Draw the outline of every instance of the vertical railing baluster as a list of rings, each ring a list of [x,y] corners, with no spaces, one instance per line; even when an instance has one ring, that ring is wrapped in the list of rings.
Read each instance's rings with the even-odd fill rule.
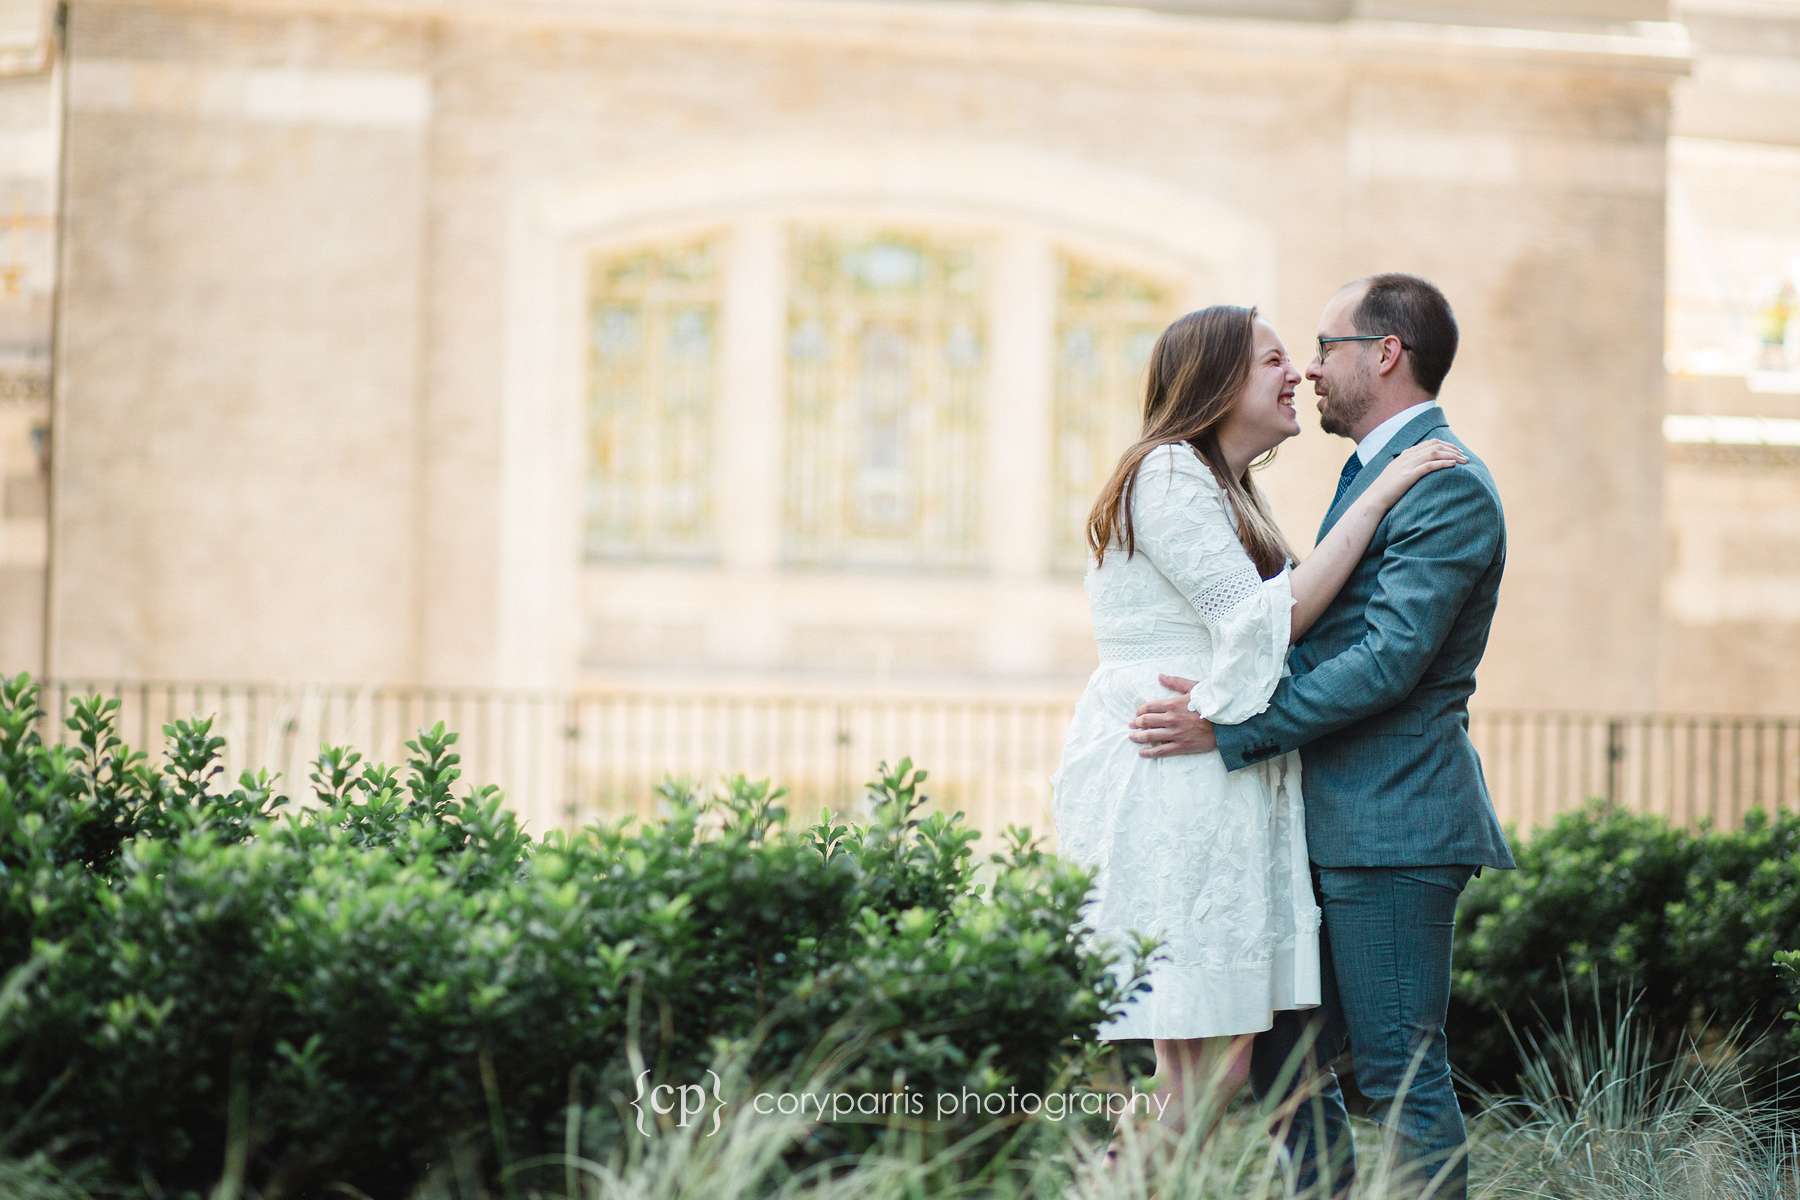
[[[1622,726],[1617,718],[1607,721],[1606,762],[1607,777],[1606,788],[1606,798],[1609,806],[1616,805],[1619,799],[1619,779],[1624,752]]]
[[[562,749],[564,764],[559,795],[555,799],[556,807],[552,810],[565,813],[563,826],[571,835],[577,826],[573,815],[579,803],[578,796],[579,782],[578,761],[581,739],[578,700],[564,693],[560,705],[563,734]]]
[[[849,758],[852,741],[852,734],[848,724],[849,718],[847,707],[840,702],[832,706],[833,734],[834,790],[838,804],[847,804],[849,792]]]
[[[1800,808],[1800,788],[1792,787],[1788,779],[1790,762],[1800,769],[1800,722],[1777,722],[1776,755],[1776,784],[1778,798],[1790,800],[1796,808]],[[1789,733],[1796,733],[1796,752],[1791,759],[1786,749]]]

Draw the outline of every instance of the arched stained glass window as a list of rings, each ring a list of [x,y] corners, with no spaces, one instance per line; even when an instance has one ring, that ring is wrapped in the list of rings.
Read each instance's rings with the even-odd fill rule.
[[[717,371],[719,294],[718,243],[712,238],[595,258],[589,269],[587,419],[588,457],[585,545],[588,558],[708,558],[714,551],[714,497],[711,486],[712,420]]]
[[[1057,263],[1057,303],[1052,345],[1055,357],[1052,409],[1052,562],[1059,569],[1081,570],[1088,552],[1085,527],[1089,512],[1126,446],[1134,440],[1140,428],[1147,363],[1157,336],[1176,314],[1171,291],[1154,280],[1059,253]]]
[[[786,364],[784,536],[787,560],[800,563],[973,566],[980,550],[979,510],[981,410],[986,351],[980,259],[974,244],[886,232],[862,236],[801,228],[790,231]]]

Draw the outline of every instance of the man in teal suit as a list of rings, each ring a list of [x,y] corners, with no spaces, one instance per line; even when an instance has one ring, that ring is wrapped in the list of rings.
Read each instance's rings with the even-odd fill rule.
[[[1429,436],[1448,441],[1469,456],[1468,464],[1422,477],[1389,511],[1336,600],[1289,653],[1289,669],[1264,712],[1240,724],[1214,726],[1186,710],[1187,679],[1162,678],[1179,695],[1141,708],[1131,735],[1149,756],[1218,750],[1230,770],[1299,748],[1314,885],[1322,913],[1323,1004],[1316,1010],[1281,1013],[1253,1049],[1252,1084],[1263,1097],[1285,1082],[1283,1067],[1312,1040],[1310,1099],[1298,1107],[1284,1135],[1306,1183],[1328,1172],[1338,1192],[1354,1179],[1355,1157],[1341,1090],[1328,1064],[1349,1044],[1358,1088],[1398,1130],[1398,1148],[1423,1179],[1438,1176],[1434,1197],[1466,1196],[1466,1138],[1451,1079],[1445,1035],[1455,906],[1466,881],[1482,867],[1513,868],[1468,731],[1467,703],[1489,632],[1507,548],[1497,487],[1484,463],[1451,432],[1436,397],[1456,351],[1458,332],[1450,306],[1436,286],[1414,276],[1384,273],[1347,284],[1322,312],[1317,355],[1309,366],[1324,431],[1356,440],[1320,530],[1321,538],[1389,460]]]

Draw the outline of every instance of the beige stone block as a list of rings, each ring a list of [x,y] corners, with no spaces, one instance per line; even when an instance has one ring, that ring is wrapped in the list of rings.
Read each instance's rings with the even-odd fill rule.
[[[44,598],[44,572],[41,565],[0,562],[0,673],[9,677],[25,670],[36,676],[42,676],[42,645]]]
[[[209,63],[221,66],[289,66],[324,63],[345,69],[414,69],[426,56],[417,19],[370,11],[249,4],[84,3],[71,5],[71,42],[80,57]]]
[[[29,516],[15,517],[8,515],[0,518],[0,561],[10,565],[19,565],[41,568],[47,563],[48,545],[47,526],[41,518]]]
[[[202,116],[274,124],[307,124],[407,128],[423,124],[429,111],[429,85],[424,78],[409,72],[284,67],[220,68],[195,62],[144,62],[85,57],[77,60],[71,73],[70,106],[79,111]]]
[[[27,519],[42,522],[46,515],[48,488],[46,479],[36,472],[7,474],[0,483],[0,513],[9,521]]]

